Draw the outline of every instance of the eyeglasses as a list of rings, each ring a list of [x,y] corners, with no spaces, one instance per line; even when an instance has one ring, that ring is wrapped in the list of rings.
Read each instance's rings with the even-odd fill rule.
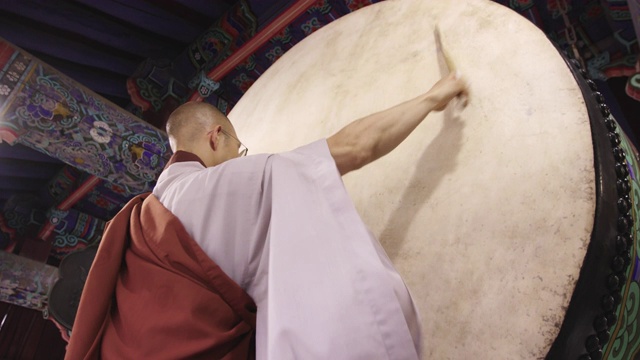
[[[240,144],[238,152],[239,157],[242,157],[247,155],[248,149],[240,140],[223,129],[221,129],[221,132],[227,136],[235,140]],[[207,135],[211,134],[214,130],[212,130],[207,133]]]

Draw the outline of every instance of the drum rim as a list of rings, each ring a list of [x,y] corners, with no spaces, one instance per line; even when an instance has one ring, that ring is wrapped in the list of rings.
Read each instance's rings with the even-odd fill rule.
[[[88,259],[83,259],[84,256],[91,257],[91,261],[88,265],[92,265],[94,259],[98,249],[98,245],[91,245],[83,249],[72,253],[63,258],[59,267],[59,277],[52,287],[49,293],[48,313],[61,325],[68,330],[72,330],[73,325],[86,279],[91,268],[87,269],[86,273],[82,274],[71,269],[69,269],[70,263],[73,258],[77,257],[88,262]],[[74,285],[80,282],[82,285],[77,293],[60,292],[64,290],[63,284],[75,281]],[[59,301],[71,301],[72,299],[74,302],[70,304],[61,304],[67,308],[72,308],[74,316],[68,317],[69,314],[65,314],[57,309]],[[56,296],[59,292],[61,295]],[[55,298],[57,300],[52,302]]]
[[[609,331],[617,322],[616,310],[620,302],[620,294],[628,280],[626,276],[631,262],[629,251],[635,240],[631,231],[633,220],[630,213],[631,205],[629,198],[629,172],[620,169],[626,169],[627,164],[624,158],[616,160],[614,150],[619,148],[621,141],[616,124],[602,94],[598,91],[597,84],[588,77],[588,73],[574,60],[568,60],[567,55],[561,52],[563,58],[567,64],[579,85],[588,111],[593,141],[595,179],[596,183],[596,205],[594,217],[594,226],[579,278],[576,284],[560,330],[547,355],[547,359],[576,359],[586,355],[600,359],[611,338]],[[619,202],[627,202],[629,210],[624,214],[620,211]],[[619,237],[626,237],[626,248],[620,248],[617,244]],[[614,276],[618,281],[612,281]]]

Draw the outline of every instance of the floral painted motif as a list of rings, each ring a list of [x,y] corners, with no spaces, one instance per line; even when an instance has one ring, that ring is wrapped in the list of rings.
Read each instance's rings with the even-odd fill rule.
[[[271,38],[272,43],[273,42],[278,41],[286,42],[290,41],[292,37],[291,35],[291,31],[289,27],[286,27],[277,34]]]
[[[6,84],[2,84],[1,86],[0,84],[0,95],[8,96],[11,91],[11,89]]]
[[[14,65],[17,70],[22,72],[23,71],[26,69],[26,65],[22,62],[16,62]]]
[[[90,129],[90,134],[93,139],[99,143],[104,144],[108,144],[112,137],[113,133],[111,129],[108,124],[102,121],[95,121],[91,130]]]
[[[322,26],[318,20],[318,19],[315,17],[304,23],[301,27],[305,34],[308,35],[321,28]]]
[[[275,62],[277,60],[283,55],[284,55],[284,50],[283,52],[282,48],[277,46],[273,48],[265,54],[265,57],[271,61],[271,62]],[[246,88],[244,91],[248,90],[248,88]],[[247,76],[245,75],[247,74],[242,74],[243,75]],[[235,85],[235,80],[234,83]]]
[[[20,75],[17,73],[13,71],[9,71],[7,74],[7,79],[11,81],[11,82],[15,82],[19,79]]]
[[[243,91],[247,91],[252,84],[253,84],[255,80],[250,78],[245,74],[243,73],[233,80],[233,84],[235,85]]]

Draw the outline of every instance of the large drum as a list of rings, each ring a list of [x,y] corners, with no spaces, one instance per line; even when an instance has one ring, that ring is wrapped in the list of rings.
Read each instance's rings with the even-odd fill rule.
[[[391,0],[362,9],[319,30],[290,50],[253,85],[229,115],[240,137],[253,153],[286,151],[322,137],[328,137],[353,120],[420,95],[445,74],[436,49],[434,28],[438,25],[445,48],[471,85],[470,105],[462,111],[454,107],[430,115],[407,140],[388,156],[344,177],[344,181],[361,216],[381,242],[408,285],[421,314],[426,359],[584,359],[596,358],[629,359],[637,355],[640,342],[637,315],[638,297],[635,212],[640,193],[633,171],[638,171],[635,154],[619,131],[594,83],[585,80],[534,25],[500,5],[484,0]]]

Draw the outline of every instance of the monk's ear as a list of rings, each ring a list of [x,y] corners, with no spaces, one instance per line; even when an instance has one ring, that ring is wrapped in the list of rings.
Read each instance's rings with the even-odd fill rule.
[[[209,138],[209,144],[212,149],[212,150],[217,151],[220,145],[220,143],[222,127],[221,125],[216,125],[213,130],[212,130],[207,134]]]

